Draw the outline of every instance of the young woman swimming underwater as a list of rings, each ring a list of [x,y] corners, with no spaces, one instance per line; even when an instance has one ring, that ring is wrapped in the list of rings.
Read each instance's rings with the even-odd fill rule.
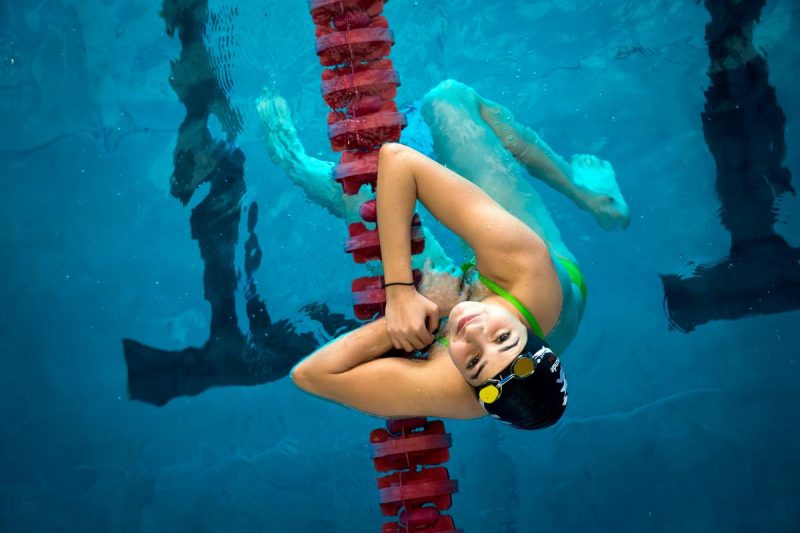
[[[627,227],[630,216],[609,164],[590,156],[574,156],[568,165],[531,130],[515,121],[507,109],[478,95],[471,87],[449,79],[425,94],[420,107],[440,163],[406,145],[391,142],[380,149],[377,186],[378,219],[387,301],[385,316],[329,342],[295,366],[290,376],[300,389],[370,414],[388,418],[423,416],[469,419],[490,415],[519,429],[537,429],[553,425],[562,415],[567,405],[567,382],[559,358],[575,336],[586,302],[586,286],[576,259],[561,240],[559,232],[537,193],[521,178],[521,168],[564,193],[608,230]],[[329,175],[331,164],[308,157],[296,137],[284,100],[268,94],[258,106],[266,127],[270,155],[316,201],[344,218],[354,204],[339,199]],[[463,239],[475,253],[475,262],[456,268],[428,232],[423,277],[418,290],[412,282],[409,226],[417,199],[440,222]],[[383,356],[394,349],[425,352],[428,359]]]

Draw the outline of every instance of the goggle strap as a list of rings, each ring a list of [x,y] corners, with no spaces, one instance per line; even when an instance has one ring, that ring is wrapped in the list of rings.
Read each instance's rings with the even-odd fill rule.
[[[502,392],[502,387],[514,378],[523,379],[531,376],[535,371],[536,367],[535,356],[544,353],[553,353],[548,347],[543,347],[535,353],[537,354],[528,354],[526,357],[521,354],[518,356],[518,360],[522,358],[527,358],[532,360],[534,365],[530,373],[524,376],[518,376],[514,370],[514,366],[516,366],[517,360],[515,363],[510,374],[506,377],[501,379],[496,383],[490,383],[485,385],[479,390],[478,394],[480,402],[483,404],[487,403],[480,397],[481,393],[486,389],[493,387],[497,389],[498,393],[494,401],[488,403],[494,403]]]

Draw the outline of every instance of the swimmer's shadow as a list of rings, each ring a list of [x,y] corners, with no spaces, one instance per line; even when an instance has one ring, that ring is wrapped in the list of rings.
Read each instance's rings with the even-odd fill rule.
[[[713,320],[734,320],[742,317],[777,313],[800,309],[800,249],[791,247],[780,235],[733,248],[729,256],[712,266],[698,266],[691,276],[685,278],[674,274],[661,275],[670,327],[689,333],[698,326]]]
[[[212,387],[227,386],[253,386],[284,378],[295,364],[319,347],[319,341],[310,333],[298,333],[290,321],[286,319],[256,327],[248,337],[237,329],[228,327],[216,329],[202,347],[187,347],[180,350],[165,350],[146,345],[132,339],[123,339],[123,351],[127,367],[128,392],[130,399],[161,406],[178,397],[197,395]],[[325,304],[312,303],[303,308],[310,318],[318,321],[327,334],[332,337],[343,331],[353,329],[360,324],[340,314],[330,312]]]

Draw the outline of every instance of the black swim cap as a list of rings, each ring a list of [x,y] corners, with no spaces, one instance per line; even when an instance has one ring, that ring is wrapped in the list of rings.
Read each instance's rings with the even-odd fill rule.
[[[566,408],[568,396],[567,383],[560,360],[554,353],[546,353],[535,357],[536,367],[532,375],[522,379],[514,378],[503,385],[500,397],[495,403],[484,404],[484,408],[495,418],[516,428],[529,430],[545,428],[555,424],[562,416]],[[533,356],[543,347],[550,346],[528,329],[528,339],[523,351]],[[506,377],[511,371],[512,362],[494,378]],[[480,387],[475,387],[476,394]]]

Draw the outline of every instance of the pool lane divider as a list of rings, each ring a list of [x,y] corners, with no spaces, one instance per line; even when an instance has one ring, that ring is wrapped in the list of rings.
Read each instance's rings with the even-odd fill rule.
[[[376,190],[379,148],[385,142],[398,142],[407,121],[394,102],[400,80],[388,56],[395,39],[382,12],[385,0],[310,0],[309,7],[315,27],[317,55],[323,68],[321,89],[323,99],[331,109],[327,119],[331,149],[342,154],[331,175],[341,186],[345,195],[356,195],[365,185],[370,187],[374,197],[360,206],[359,215],[363,221],[349,224],[345,250],[359,264],[381,259],[374,194]],[[452,517],[441,513],[452,506],[452,495],[458,491],[458,484],[442,464],[448,461],[452,440],[442,421],[417,418],[387,420],[386,426],[369,433],[374,467],[384,475],[378,478],[379,502],[382,515],[397,517],[396,521],[383,523],[382,533],[397,533],[409,531],[431,533],[453,533],[463,531],[456,528]],[[354,279],[351,286],[355,316],[364,322],[384,315],[386,301],[382,275]],[[424,250],[424,239],[419,215],[414,213],[411,226],[411,254],[416,255]],[[422,273],[415,268],[412,279],[419,285]]]

